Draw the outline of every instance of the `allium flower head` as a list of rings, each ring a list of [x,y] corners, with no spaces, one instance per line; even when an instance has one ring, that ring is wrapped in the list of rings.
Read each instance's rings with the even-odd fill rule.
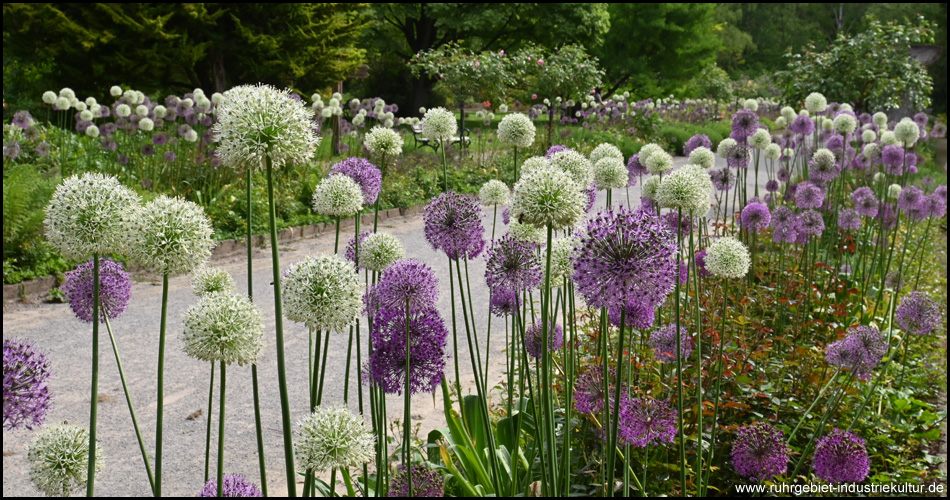
[[[366,135],[364,139],[364,143],[371,153],[389,158],[395,157],[402,153],[403,139],[397,132],[390,128],[377,125],[372,128]]]
[[[898,207],[905,212],[914,210],[918,210],[922,207],[925,196],[922,190],[916,186],[911,185],[902,189],[898,198]]]
[[[8,430],[23,428],[31,430],[36,426],[42,425],[51,406],[51,399],[47,382],[51,373],[50,363],[44,354],[36,350],[32,343],[11,339],[3,341],[3,429]]]
[[[903,330],[919,335],[926,335],[930,333],[940,324],[941,318],[940,308],[937,302],[924,292],[915,291],[902,299],[895,313],[895,318]]]
[[[540,228],[532,224],[521,223],[516,220],[510,221],[508,234],[519,241],[524,242],[534,243],[539,245],[543,243],[545,239],[545,232],[543,228]]]
[[[611,324],[619,327],[621,323],[621,315],[624,315],[623,322],[625,327],[635,328],[642,330],[652,327],[655,321],[655,306],[649,302],[636,299],[632,299],[627,301],[625,309],[616,304],[608,310],[608,318]]]
[[[590,162],[595,165],[601,160],[605,158],[614,158],[618,160],[622,163],[623,161],[623,153],[615,146],[609,143],[601,143],[590,153]]]
[[[888,116],[883,112],[880,111],[873,114],[872,119],[873,123],[881,127],[886,127],[888,120]]]
[[[673,166],[672,156],[666,152],[661,150],[653,153],[645,160],[643,160],[641,149],[641,162],[647,169],[650,173],[656,175],[663,174],[672,170]]]
[[[222,497],[262,497],[263,495],[258,486],[242,476],[229,474],[223,477]],[[198,493],[197,497],[217,497],[217,479],[211,479],[205,485],[202,490]]]
[[[540,284],[542,278],[541,263],[536,251],[537,245],[532,242],[522,241],[509,234],[495,240],[488,251],[485,275],[488,286],[494,290],[507,290],[515,292],[527,291],[536,287]]]
[[[401,242],[395,237],[387,233],[372,233],[365,238],[360,244],[360,266],[371,271],[381,272],[387,267],[397,260],[404,258],[405,251]]]
[[[525,349],[531,357],[538,360],[542,358],[544,347],[544,336],[547,335],[548,339],[548,351],[559,351],[563,345],[563,328],[559,325],[550,322],[546,333],[542,327],[542,323],[540,321],[528,326],[525,331]]]
[[[333,174],[319,183],[313,191],[313,204],[315,211],[321,214],[336,217],[349,217],[362,210],[364,203],[363,191],[360,185],[350,177],[342,174]]]
[[[815,473],[819,478],[831,483],[855,483],[863,481],[867,476],[870,470],[870,461],[864,440],[851,432],[834,429],[832,433],[821,438],[815,448],[813,465]]]
[[[822,207],[825,197],[825,190],[820,186],[814,183],[807,181],[799,185],[795,193],[795,199],[797,207],[801,209],[813,209]]]
[[[551,165],[569,174],[574,181],[580,186],[588,186],[594,179],[593,165],[585,156],[571,149],[557,152],[549,157]]]
[[[882,131],[880,135],[880,141],[881,145],[885,146],[901,146],[900,142],[893,131]]]
[[[492,179],[483,184],[478,193],[479,200],[485,205],[489,206],[506,205],[509,203],[511,195],[509,188],[504,182],[496,179]]]
[[[729,167],[739,169],[744,169],[748,168],[751,158],[751,153],[749,148],[743,144],[735,144],[727,150],[725,158]]]
[[[813,210],[806,210],[800,214],[798,228],[800,233],[803,233],[818,236],[824,232],[825,228],[824,220],[820,212]]]
[[[812,134],[815,129],[814,121],[808,115],[797,115],[790,123],[789,129],[796,134],[806,136]]]
[[[512,315],[517,313],[519,304],[518,293],[506,288],[491,289],[491,296],[489,306],[491,313],[498,317],[503,317]]]
[[[691,337],[684,326],[680,327],[679,335],[677,335],[675,322],[659,328],[653,333],[649,340],[650,345],[657,360],[667,363],[675,362],[677,354],[677,340],[679,340],[680,346],[680,355],[683,360],[687,359],[691,353],[692,349]]]
[[[535,138],[536,130],[535,125],[529,117],[521,113],[512,113],[505,116],[498,125],[498,139],[502,142],[518,148],[529,148],[533,143]]]
[[[841,230],[846,231],[857,231],[861,225],[860,215],[853,209],[848,208],[840,211],[838,215],[838,225]]]
[[[680,210],[695,217],[702,217],[708,212],[710,204],[710,196],[713,186],[710,177],[702,167],[695,165],[686,165],[663,178],[657,190],[656,200],[662,206],[676,210]]]
[[[140,197],[131,190],[123,186],[117,178],[95,173],[87,173],[67,178],[58,186],[46,208],[45,226],[47,240],[67,258],[81,260],[92,254],[124,253],[128,249],[129,235],[138,223]]]
[[[677,411],[666,401],[651,399],[642,399],[632,400],[624,398],[620,407],[618,432],[621,443],[643,448],[651,445],[672,444],[676,433],[676,421]]]
[[[550,279],[552,284],[560,284],[563,278],[570,279],[573,271],[571,257],[575,247],[579,242],[579,238],[573,235],[557,238],[553,240],[551,250],[551,277]]]
[[[688,155],[688,163],[700,166],[701,168],[708,169],[713,167],[715,163],[715,155],[711,150],[704,146],[698,146],[691,151]]]
[[[205,263],[210,256],[214,243],[211,238],[213,230],[203,208],[192,202],[162,195],[147,203],[141,211],[141,222],[135,234],[133,256],[143,267],[156,274],[174,276],[191,273]]]
[[[828,149],[821,148],[814,153],[809,164],[810,169],[809,172],[812,178],[818,180],[828,182],[837,178],[840,173],[840,164],[836,159],[834,153]]]
[[[759,150],[763,150],[772,143],[771,140],[771,135],[768,130],[762,128],[758,128],[747,141],[750,146]]]
[[[382,308],[394,310],[406,310],[407,304],[410,312],[422,311],[434,308],[437,299],[438,289],[437,279],[430,267],[419,261],[412,259],[403,259],[395,262],[384,270],[377,286],[377,291],[379,298],[379,303]]]
[[[334,468],[345,468],[361,466],[373,459],[374,438],[365,424],[362,416],[354,414],[345,405],[337,406],[318,406],[309,417],[298,423],[295,456],[302,469],[322,472]]]
[[[411,475],[412,483],[412,497],[444,497],[444,481],[441,475],[437,471],[428,469],[425,465],[421,464],[412,465]],[[410,474],[408,474],[405,466],[400,465],[391,481],[388,497],[409,497],[409,485],[408,481]]]
[[[900,184],[895,183],[888,186],[887,197],[891,200],[898,200],[903,190]]]
[[[707,150],[711,149],[712,145],[711,141],[706,134],[695,134],[688,140],[686,142],[683,147],[684,154],[691,157],[691,153],[700,147],[706,148]],[[691,159],[689,163],[695,163]]]
[[[901,175],[903,172],[903,168],[905,160],[905,154],[902,147],[895,145],[886,145],[881,152],[881,158],[882,162],[886,168],[887,173],[891,175]]]
[[[580,293],[590,307],[609,307],[634,299],[658,305],[673,289],[676,272],[673,263],[673,258],[677,250],[675,235],[653,214],[642,211],[635,211],[620,207],[618,211],[604,212],[590,220],[574,255],[574,280]]]
[[[732,189],[735,185],[736,179],[736,175],[728,166],[720,169],[709,170],[708,174],[714,187],[719,191],[726,191]]]
[[[454,113],[442,107],[437,107],[426,111],[421,123],[423,134],[430,140],[443,141],[451,138],[457,134],[458,127]]]
[[[811,114],[822,113],[828,106],[826,98],[821,93],[813,92],[806,97],[805,102],[805,109]]]
[[[731,137],[741,142],[753,135],[759,127],[758,115],[754,111],[746,109],[741,109],[733,115],[732,128],[732,133]]]
[[[78,493],[86,488],[89,457],[89,433],[87,429],[73,425],[55,424],[47,427],[40,433],[29,448],[27,458],[30,463],[29,478],[39,491],[48,496],[69,496],[73,493]],[[96,443],[95,477],[99,475],[104,466],[102,448]]]
[[[732,464],[738,474],[754,481],[760,481],[769,480],[786,472],[790,453],[782,432],[765,423],[758,422],[739,430],[732,447]]]
[[[205,266],[196,271],[191,283],[193,292],[200,297],[204,297],[210,294],[219,292],[228,293],[236,293],[236,287],[235,282],[231,274],[223,269]]]
[[[857,126],[857,121],[853,114],[850,114],[846,112],[840,112],[834,119],[834,129],[838,132],[844,134],[853,134]]]
[[[914,146],[920,137],[920,129],[916,123],[910,118],[904,118],[894,127],[894,135],[903,145],[906,148]]]
[[[586,199],[577,184],[570,175],[555,167],[551,166],[538,169],[525,176],[515,185],[513,198],[510,208],[511,217],[525,223],[541,227],[551,226],[555,230],[573,227],[585,212]]]
[[[731,138],[726,138],[719,142],[717,147],[716,154],[720,157],[725,159],[728,155],[730,149],[737,144],[736,140]]]
[[[645,166],[640,162],[640,154],[633,154],[628,161],[627,166],[631,177],[636,176],[638,177],[649,173]]]
[[[351,263],[336,255],[320,255],[311,257],[291,265],[280,282],[283,296],[283,312],[288,319],[302,323],[315,330],[342,331],[355,321],[361,309],[363,292],[357,272]]]
[[[744,244],[732,237],[724,237],[718,239],[708,247],[705,261],[707,269],[713,274],[720,277],[729,278],[740,278],[746,275],[749,269],[750,263],[749,251]]]
[[[643,181],[641,192],[641,198],[645,200],[655,200],[657,195],[657,191],[662,180],[662,177],[658,175],[652,175]]]
[[[854,329],[844,338],[832,343],[827,346],[826,359],[830,365],[853,371],[856,378],[862,380],[870,379],[874,368],[880,363],[887,349],[886,339],[880,333],[877,328],[870,326],[859,326]]]
[[[468,259],[477,257],[483,249],[485,244],[484,236],[484,228],[481,222],[481,211],[474,199],[451,192],[440,194],[426,205],[424,213],[424,231],[426,239],[434,249],[444,251],[449,258],[455,260],[462,258]]]
[[[860,215],[866,217],[874,217],[878,214],[880,207],[880,203],[870,189],[866,191],[861,191],[862,188],[860,188],[854,192],[852,197],[855,205],[855,211]],[[861,193],[859,196],[859,190]]]
[[[936,219],[942,218],[946,215],[947,209],[947,204],[945,200],[942,200],[936,193],[926,197],[925,198],[922,205],[922,210],[925,216]]]
[[[605,394],[603,371],[601,364],[592,364],[576,379],[575,402],[575,407],[580,413],[597,414],[603,411],[605,399],[612,408],[614,404],[613,394],[616,388],[612,387],[617,376],[612,368],[608,372],[609,395]],[[621,388],[621,393],[624,393],[626,388],[624,383]]]
[[[764,229],[769,226],[771,218],[771,214],[767,206],[759,202],[751,202],[741,211],[741,222],[743,227],[754,232]]]
[[[593,168],[594,178],[594,182],[599,189],[619,189],[627,186],[630,176],[628,171],[622,160],[615,158],[617,157],[607,156],[597,161]]]
[[[786,121],[791,122],[797,115],[793,107],[787,106],[783,106],[780,110],[780,115],[786,119]]]
[[[382,179],[380,170],[366,159],[355,157],[351,157],[333,165],[330,171],[330,175],[341,174],[349,177],[353,180],[360,186],[363,196],[363,203],[367,205],[371,205],[375,203],[380,191]]]
[[[867,143],[873,143],[877,139],[877,135],[874,130],[864,130],[861,135],[862,142]]]
[[[431,393],[442,380],[445,363],[445,349],[448,332],[440,315],[433,309],[428,309],[411,314],[409,318],[409,359],[406,358],[407,340],[406,314],[404,309],[381,309],[374,317],[372,335],[373,352],[371,353],[368,366],[371,379],[388,394],[402,394],[405,387],[408,366],[410,394],[415,394],[424,392]]]
[[[124,312],[129,302],[132,285],[129,275],[120,264],[110,259],[100,259],[99,266],[99,286],[100,300],[99,307],[100,321],[117,318]],[[89,260],[66,274],[66,280],[61,289],[69,301],[71,308],[78,318],[86,322],[93,322],[94,272],[94,261]]]
[[[541,156],[533,156],[525,159],[520,166],[521,176],[522,178],[529,175],[539,168],[551,166],[548,158]]]
[[[243,85],[231,89],[223,94],[223,102],[216,107],[215,114],[217,121],[213,127],[215,142],[219,143],[216,150],[223,163],[233,168],[244,169],[263,168],[266,158],[270,158],[274,167],[278,168],[287,164],[303,164],[312,158],[320,139],[314,134],[311,113],[302,102],[292,98],[288,90],[280,90],[268,85]]]
[[[212,362],[220,361],[229,364],[236,362],[242,366],[255,363],[263,346],[263,317],[259,309],[246,297],[228,293],[217,292],[205,296],[187,311],[183,317],[184,329],[180,337],[184,346],[184,352],[195,359]]]

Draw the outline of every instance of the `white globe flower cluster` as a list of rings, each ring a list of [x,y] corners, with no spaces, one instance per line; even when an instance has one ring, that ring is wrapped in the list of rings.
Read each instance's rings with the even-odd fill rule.
[[[705,169],[698,165],[685,165],[668,175],[664,176],[657,189],[656,200],[661,206],[676,210],[680,210],[693,217],[704,217],[710,208],[710,194],[713,188],[711,179]]]
[[[309,257],[290,266],[281,281],[281,286],[284,302],[283,312],[286,317],[316,330],[335,331],[342,331],[355,321],[362,308],[362,289],[356,269],[352,263],[336,255],[323,255]],[[361,250],[361,262],[366,251],[364,246]]]
[[[586,204],[586,196],[580,191],[579,187],[569,174],[553,166],[543,166],[523,176],[515,186],[513,199],[510,208],[511,219],[539,227],[545,227],[549,225],[556,230],[573,227],[583,215]]]
[[[705,259],[705,267],[711,273],[717,276],[725,278],[741,278],[747,274],[751,262],[748,250],[744,244],[732,237],[724,237],[719,239],[709,246]]]
[[[255,363],[264,345],[263,340],[264,335],[263,316],[259,309],[246,297],[227,292],[213,292],[200,299],[198,303],[187,310],[183,317],[184,329],[180,336],[185,354],[198,360],[210,362],[222,362],[229,365],[236,362],[241,366]]]
[[[340,174],[334,174],[321,181],[313,191],[313,209],[318,213],[335,217],[347,217],[355,214],[362,209],[364,201],[363,193],[360,185],[348,176]]]
[[[378,125],[372,128],[365,136],[364,143],[371,153],[389,158],[396,157],[402,153],[403,141],[402,137],[395,131],[391,128]]]
[[[535,125],[527,115],[520,113],[513,113],[505,116],[499,124],[497,133],[498,139],[502,142],[518,148],[528,148],[533,144],[536,133]]]

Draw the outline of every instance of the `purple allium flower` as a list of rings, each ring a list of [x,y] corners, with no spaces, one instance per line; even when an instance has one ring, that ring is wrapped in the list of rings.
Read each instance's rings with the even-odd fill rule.
[[[111,136],[102,136],[100,139],[100,145],[103,150],[110,151],[115,151],[119,148],[116,139]]]
[[[941,318],[939,304],[925,293],[916,291],[902,299],[895,313],[896,320],[903,330],[919,335],[926,335],[930,333],[939,325]]]
[[[460,258],[475,258],[481,253],[485,245],[484,232],[480,217],[481,213],[477,200],[451,192],[446,192],[433,199],[425,208],[424,215],[424,231],[426,239],[434,249],[444,251],[450,259],[456,260]]]
[[[715,188],[719,191],[726,191],[731,189],[735,186],[736,178],[736,174],[729,169],[729,167],[724,167],[720,169],[713,169],[708,172]]]
[[[788,225],[780,226],[775,227],[773,234],[773,242],[778,243],[797,243],[798,239],[797,225],[793,224]]]
[[[223,482],[222,497],[263,497],[262,493],[256,485],[241,475],[224,475]],[[211,479],[197,495],[199,497],[217,497],[217,479]]]
[[[860,229],[861,223],[860,215],[853,209],[847,208],[838,213],[838,224],[840,230],[847,231],[856,231]]]
[[[485,276],[487,284],[495,291],[504,290],[515,292],[520,292],[532,289],[539,285],[542,278],[541,263],[536,251],[538,244],[518,240],[509,234],[505,234],[502,238],[496,239],[488,251]]]
[[[867,188],[860,188],[853,194],[853,200],[855,204],[855,211],[860,215],[866,217],[876,217],[880,210],[880,203],[871,191]],[[863,189],[868,189],[860,197],[857,193]]]
[[[14,113],[12,123],[18,127],[25,130],[33,124],[33,119],[29,112],[25,110],[21,110]]]
[[[167,133],[163,132],[159,132],[154,134],[152,138],[152,142],[156,145],[160,146],[165,145],[168,141],[168,137]]]
[[[504,210],[502,212],[502,217],[503,223],[504,225],[508,225],[510,224],[510,220],[509,207],[505,206]]]
[[[870,166],[870,159],[862,153],[856,155],[851,163],[851,168],[858,170],[864,170]]]
[[[858,326],[849,333],[846,337],[827,346],[826,360],[832,365],[852,371],[855,377],[861,380],[870,380],[873,370],[881,361],[887,349],[887,344],[885,339],[875,327],[867,326]]]
[[[851,432],[834,429],[831,434],[827,435],[820,440],[816,446],[814,454],[814,472],[820,478],[831,483],[842,483],[861,482],[866,478],[870,470],[870,461],[864,440]]]
[[[42,425],[51,406],[49,390],[46,383],[51,373],[50,365],[44,354],[36,350],[32,343],[16,340],[3,340],[3,426],[6,431],[20,428],[33,429],[33,427]]]
[[[549,159],[556,153],[562,151],[569,150],[568,146],[558,145],[553,145],[546,151],[545,157]]]
[[[689,233],[692,229],[692,220],[689,215],[685,215],[681,218],[677,212],[673,212],[671,211],[660,217],[663,222],[674,234],[678,231],[685,235]]]
[[[947,132],[947,127],[945,124],[937,122],[934,126],[929,136],[933,138],[938,138],[945,137]]]
[[[587,198],[587,202],[585,208],[585,213],[590,211],[593,207],[596,201],[597,197],[597,186],[595,183],[591,183],[589,187],[583,191]],[[635,179],[632,177],[629,178],[635,183]]]
[[[731,168],[742,169],[748,168],[751,158],[751,153],[749,148],[742,144],[735,144],[729,148],[726,154],[727,165]]]
[[[916,186],[907,186],[902,189],[898,198],[898,208],[906,212],[913,210],[921,209],[925,196],[922,190]]]
[[[732,130],[731,137],[740,142],[754,134],[759,127],[758,115],[753,111],[746,109],[741,109],[733,115]]]
[[[913,116],[913,121],[917,124],[920,129],[924,129],[928,123],[929,119],[928,115],[923,112],[919,112]]]
[[[377,285],[378,303],[380,308],[405,311],[408,304],[409,311],[414,313],[434,308],[437,298],[438,290],[437,279],[429,266],[419,261],[412,259],[403,259],[395,262],[384,270]]]
[[[587,229],[574,253],[574,281],[579,292],[591,307],[609,307],[634,299],[653,304],[660,304],[673,289],[676,271],[673,258],[677,251],[676,238],[655,215],[647,212],[620,207],[617,211],[602,212],[587,223]]]
[[[779,189],[779,181],[773,179],[766,182],[765,188],[767,192],[772,193],[777,192]]]
[[[886,172],[891,175],[901,175],[903,171],[904,158],[905,158],[904,150],[900,146],[894,145],[889,145],[884,147],[882,154],[882,162],[886,168]]]
[[[813,133],[815,128],[814,121],[809,116],[801,115],[797,115],[792,121],[789,127],[794,133],[801,135],[808,135]]]
[[[649,445],[671,444],[676,434],[676,421],[677,411],[673,409],[667,401],[660,401],[653,399],[643,399],[631,400],[625,397],[621,402],[618,433],[622,444],[643,448]]]
[[[811,180],[829,182],[833,180],[839,176],[841,166],[836,157],[836,155],[827,149],[819,149],[812,157],[808,164],[810,168],[809,172]]]
[[[345,251],[345,257],[348,261],[356,263],[356,241],[355,237],[350,237],[347,244]],[[359,236],[359,241],[361,250],[364,241],[369,235],[374,234],[370,231],[362,231]],[[364,269],[364,266],[360,265],[360,269]],[[362,256],[362,250],[361,251]]]
[[[751,202],[741,211],[741,222],[743,227],[754,232],[764,229],[769,226],[771,219],[771,215],[767,206],[759,202]]]
[[[695,258],[695,267],[699,275],[702,277],[710,276],[712,274],[706,268],[705,262],[707,251],[704,249],[696,253]]]
[[[369,359],[368,369],[372,380],[388,394],[401,394],[405,387],[405,379],[408,365],[410,395],[424,392],[431,393],[442,380],[445,363],[445,346],[448,333],[441,317],[435,309],[426,309],[410,315],[408,328],[409,344],[409,357],[407,361],[407,331],[405,310],[381,309],[375,315],[371,334],[373,349]]]
[[[50,144],[44,141],[36,145],[35,151],[39,157],[44,157],[48,156],[51,150]]]
[[[788,182],[790,179],[790,174],[788,170],[784,168],[780,168],[776,173],[776,177],[779,181],[784,182]]]
[[[351,157],[335,164],[330,170],[329,175],[338,174],[342,174],[347,176],[354,180],[360,187],[362,191],[365,205],[373,205],[376,201],[380,192],[382,179],[380,170],[374,165],[364,158]]]
[[[754,481],[768,480],[786,473],[790,452],[782,432],[765,423],[758,422],[747,427],[740,429],[732,447],[732,465],[738,474]]]
[[[634,299],[628,301],[624,312],[619,305],[615,305],[608,310],[609,321],[616,326],[620,326],[620,321],[621,313],[623,313],[625,326],[633,328],[644,329],[650,328],[655,321],[655,305]]]
[[[825,198],[825,191],[817,183],[807,181],[799,185],[795,193],[797,207],[801,209],[813,209],[820,208]]]
[[[154,145],[146,143],[142,146],[141,150],[141,154],[145,156],[150,156],[154,155],[155,150]]]
[[[15,159],[19,156],[21,149],[19,142],[13,140],[6,142],[3,146],[3,157],[6,159]]]
[[[794,226],[796,217],[795,213],[792,210],[785,206],[780,206],[773,211],[770,223],[773,228]]]
[[[947,185],[942,185],[937,187],[934,191],[933,195],[936,196],[946,204],[947,202]]]
[[[884,286],[893,290],[898,291],[902,289],[905,283],[902,278],[901,273],[895,270],[896,271],[891,271],[886,274],[884,282]]]
[[[167,162],[173,162],[176,160],[176,156],[175,152],[169,150],[165,152],[164,157],[164,161]]]
[[[123,270],[122,265],[109,259],[100,259],[99,268],[100,316],[101,320],[117,318],[123,313],[129,302],[132,285],[128,273]],[[66,274],[66,282],[61,288],[70,302],[70,306],[78,318],[86,322],[93,322],[93,306],[94,298],[93,261],[89,260]]]
[[[553,327],[544,332],[540,321],[528,326],[525,331],[525,348],[529,355],[535,359],[541,359],[543,352],[543,339],[545,332],[548,337],[548,345],[550,351],[559,351],[563,345],[563,328],[552,321],[550,322]]]
[[[442,476],[436,471],[428,469],[425,465],[421,464],[412,465],[411,477],[412,479],[412,497],[444,497],[444,482]],[[390,497],[409,497],[409,485],[407,480],[410,476],[403,465],[400,465],[396,473],[392,478],[388,495]]]
[[[683,147],[684,155],[688,157],[692,151],[698,147],[705,147],[712,150],[712,145],[711,141],[707,135],[703,134],[697,134],[692,136],[689,140],[687,140]]]
[[[942,199],[935,193],[924,198],[922,205],[922,210],[926,217],[935,218],[941,218],[946,215],[947,207],[946,201]]]
[[[633,154],[628,161],[627,166],[630,177],[639,176],[645,175],[649,173],[648,169],[640,163],[639,158],[639,154]]]
[[[598,364],[592,364],[576,379],[575,402],[575,409],[581,413],[598,414],[603,411],[604,401],[608,400],[611,407],[613,407],[614,401],[613,395],[615,390],[614,384],[616,377],[615,369],[611,368],[608,373],[609,397],[605,397],[604,389],[603,367]],[[626,384],[622,380],[621,393],[626,393]]]
[[[660,361],[670,363],[676,361],[676,354],[677,350],[676,345],[677,339],[675,323],[671,323],[656,330],[649,339],[649,343],[654,352],[656,359]],[[686,328],[681,325],[679,338],[680,344],[680,353],[682,358],[685,359],[690,355],[692,348],[691,340]]]
[[[518,299],[518,293],[506,288],[491,289],[491,297],[489,307],[491,313],[498,317],[507,316],[517,314],[519,302]]]
[[[800,232],[811,235],[819,236],[825,231],[825,224],[821,213],[814,210],[806,210],[800,215],[799,222],[799,226]]]

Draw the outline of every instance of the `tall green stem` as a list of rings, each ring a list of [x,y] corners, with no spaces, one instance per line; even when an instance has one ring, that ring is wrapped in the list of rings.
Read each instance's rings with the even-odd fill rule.
[[[219,412],[219,430],[218,443],[217,466],[217,496],[222,498],[223,485],[224,481],[223,477],[224,473],[224,449],[225,427],[225,410],[226,388],[226,364],[221,360],[220,369],[220,380],[219,395],[220,399]]]
[[[256,438],[262,494],[266,497],[268,493],[266,474],[265,454],[264,453],[262,421],[260,407],[259,384],[257,363],[251,365]],[[252,173],[249,169],[246,174],[246,197],[247,215],[246,236],[247,258],[247,293],[249,300],[253,301],[253,264],[252,225]],[[210,402],[209,404],[209,415],[210,413]]]
[[[210,477],[210,452],[212,425],[213,403],[213,389],[215,378],[215,372],[216,366],[212,361],[211,366],[211,371],[209,384],[208,401],[208,409],[206,429],[205,463],[204,480],[206,484]]]
[[[155,443],[156,450],[155,455],[155,485],[154,492],[156,497],[161,497],[162,447],[163,424],[164,408],[164,360],[166,337],[167,311],[169,280],[168,274],[163,274],[163,285],[161,311],[159,347],[158,359],[157,388],[156,438]]]
[[[410,407],[411,397],[410,389],[411,371],[410,342],[410,300],[407,296],[406,301],[406,316],[405,367],[404,418],[404,438],[403,442],[404,452],[403,462],[406,469],[408,493],[407,497],[413,497],[413,490],[411,460],[411,447],[410,443],[411,437]]]
[[[675,317],[676,339],[677,373],[676,383],[677,387],[678,422],[680,466],[681,494],[685,496],[686,482],[686,467],[684,423],[683,408],[684,404],[683,395],[682,364],[681,340],[680,293],[681,285],[678,275],[675,279],[674,315]],[[677,252],[679,252],[682,246],[682,232],[677,230]],[[682,209],[679,209],[678,215],[680,221],[682,218]],[[677,262],[679,262],[679,254],[677,254]]]
[[[99,342],[98,335],[100,315],[99,309],[100,295],[99,258],[98,254],[93,254],[93,309],[92,316],[93,320],[92,351],[91,384],[89,444],[89,457],[87,467],[87,476],[86,493],[88,497],[94,496],[94,490],[96,467],[96,442],[97,420],[98,383]]]

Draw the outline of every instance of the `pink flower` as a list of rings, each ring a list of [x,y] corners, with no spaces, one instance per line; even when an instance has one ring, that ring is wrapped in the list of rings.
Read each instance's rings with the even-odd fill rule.
[[[543,60],[539,58],[537,62],[539,66],[543,65]]]
[[[533,100],[537,99],[537,94],[532,94],[532,98]]]
[[[504,50],[500,50],[499,55],[499,56],[504,57],[505,53],[505,51]]]
[[[476,60],[474,63],[475,67],[479,67],[480,66],[480,62]]]
[[[444,78],[444,74],[441,74],[440,72],[439,78],[442,79]]]

